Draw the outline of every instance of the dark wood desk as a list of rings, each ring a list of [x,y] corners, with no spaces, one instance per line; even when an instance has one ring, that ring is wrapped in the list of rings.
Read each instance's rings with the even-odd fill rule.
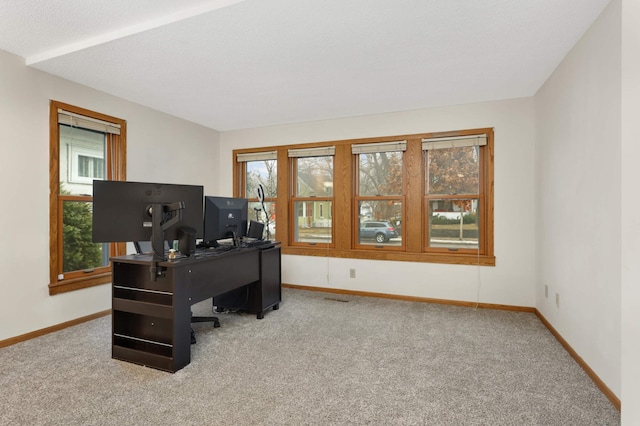
[[[157,263],[160,272],[153,281],[150,273],[151,255],[129,255],[112,258],[113,269],[112,290],[113,313],[112,358],[119,359],[171,372],[179,370],[190,363],[191,305],[211,297],[225,299],[225,295],[245,291],[246,305],[237,307],[255,313],[261,319],[268,308],[278,309],[281,300],[280,279],[280,247],[276,245],[267,249],[253,248],[238,249],[213,256],[204,256],[201,251],[192,257]]]

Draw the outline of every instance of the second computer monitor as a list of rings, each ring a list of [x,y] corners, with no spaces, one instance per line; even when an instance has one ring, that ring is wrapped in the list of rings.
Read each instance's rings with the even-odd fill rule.
[[[248,205],[248,200],[243,198],[238,198],[211,196],[206,196],[204,204],[204,233],[203,242],[208,245],[215,246],[219,245],[216,241],[233,238],[235,244],[246,235],[247,229]]]

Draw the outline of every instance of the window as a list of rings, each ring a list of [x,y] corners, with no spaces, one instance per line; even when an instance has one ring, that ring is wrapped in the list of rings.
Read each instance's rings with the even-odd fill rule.
[[[52,100],[50,107],[50,278],[49,292],[54,294],[110,282],[111,278],[109,257],[124,253],[124,244],[110,244],[92,243],[91,238],[92,216],[92,183],[94,179],[125,180],[125,139],[126,123],[122,120],[58,102]]]
[[[402,222],[404,198],[403,185],[403,154],[406,149],[406,141],[369,144],[360,144],[352,145],[352,153],[356,155],[358,172],[357,189],[355,200],[358,229],[357,245],[361,248],[402,248],[402,234],[396,229],[395,225]]]
[[[261,153],[239,154],[236,158],[237,163],[242,168],[240,185],[241,191],[234,191],[237,195],[248,199],[249,203],[249,219],[268,224],[265,228],[265,238],[276,240],[276,201],[278,193],[277,182],[277,151],[270,151]],[[258,199],[262,196],[262,200]]]
[[[306,243],[311,245],[322,244],[332,244],[333,227],[332,222],[333,194],[333,157],[335,153],[335,147],[320,147],[304,149],[288,149],[288,155],[291,160],[293,180],[295,182],[291,199],[293,215],[293,231],[292,244]]]
[[[277,215],[278,237],[284,254],[459,264],[495,265],[493,238],[493,128],[313,143],[262,148],[279,160],[271,174],[276,176],[271,181],[278,196]],[[250,149],[234,150],[238,160],[234,173],[234,181],[247,182],[252,169],[241,161],[241,157],[262,154]],[[248,191],[243,184],[234,187],[234,194],[241,197]]]
[[[425,241],[425,250],[430,251],[454,250],[463,252],[476,253],[480,250],[480,231],[479,222],[485,213],[482,201],[480,181],[481,173],[480,147],[486,146],[486,134],[460,137],[424,139],[422,145],[425,155],[425,212],[427,212],[424,229],[426,234]]]
[[[104,158],[87,155],[77,155],[74,162],[76,164],[77,172],[74,176],[74,181],[83,181],[86,179],[104,179]]]

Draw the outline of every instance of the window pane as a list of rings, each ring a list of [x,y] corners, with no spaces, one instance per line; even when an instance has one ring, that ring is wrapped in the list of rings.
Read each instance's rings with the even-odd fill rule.
[[[333,196],[333,156],[323,156],[321,157],[306,157],[296,158],[297,181],[296,188],[296,195],[300,197],[311,197],[315,196],[322,197],[329,197]]]
[[[83,178],[98,179],[104,179],[104,161],[102,158],[98,158],[85,155],[78,155],[78,176]]]
[[[92,183],[94,179],[105,179],[105,150],[106,134],[98,132],[65,125],[59,125],[60,135],[60,194],[87,195],[92,195]]]
[[[359,208],[359,244],[369,244],[378,245],[382,244],[391,245],[402,245],[402,202],[393,200],[385,200],[381,201],[371,200],[363,200],[358,202]]]
[[[317,243],[330,243],[332,240],[332,203],[329,199],[322,201],[298,201],[294,203],[295,214],[294,231],[294,241],[298,242]]]
[[[246,178],[245,197],[250,198],[258,198],[258,185],[262,184],[266,198],[273,198],[277,197],[277,160],[264,160],[260,161],[254,161],[246,162]]]
[[[108,244],[96,243],[92,243],[92,202],[80,201],[63,201],[63,273],[94,268],[102,266],[107,266],[109,263],[109,249]]]
[[[268,216],[264,212],[262,203],[256,202],[250,202],[248,205],[248,219],[257,221],[266,224],[267,216],[269,221],[268,228],[269,233],[268,238],[265,231],[265,237],[271,240],[275,240],[276,230],[275,224],[276,216],[276,202],[270,202],[264,201],[264,209],[266,209]]]
[[[439,149],[428,151],[427,182],[426,189],[428,194],[474,194],[479,193],[479,147],[460,147],[459,148]]]
[[[388,152],[361,154],[359,156],[359,184],[358,193],[362,196],[393,195],[402,195],[402,151],[396,152]]]
[[[461,199],[459,200],[430,200],[428,203],[428,231],[429,239],[428,243],[430,247],[434,247],[456,249],[478,249],[479,232],[478,221],[479,223],[478,199]]]

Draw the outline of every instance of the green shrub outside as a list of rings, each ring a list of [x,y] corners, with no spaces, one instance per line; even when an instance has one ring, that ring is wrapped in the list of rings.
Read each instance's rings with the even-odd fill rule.
[[[102,259],[101,244],[92,242],[92,203],[65,201],[63,209],[63,272],[68,272],[93,268],[101,265]],[[69,193],[61,188],[61,193],[67,194]]]

